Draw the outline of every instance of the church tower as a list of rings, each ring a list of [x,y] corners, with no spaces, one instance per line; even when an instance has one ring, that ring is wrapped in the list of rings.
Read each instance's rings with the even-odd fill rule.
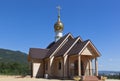
[[[54,25],[55,37],[55,42],[57,42],[63,35],[63,30],[64,26],[60,19],[60,8],[61,10],[60,6],[57,7],[58,11],[58,19],[56,23]]]

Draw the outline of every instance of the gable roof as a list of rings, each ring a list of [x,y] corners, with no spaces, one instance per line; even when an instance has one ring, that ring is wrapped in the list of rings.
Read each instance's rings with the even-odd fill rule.
[[[69,51],[68,55],[70,55],[81,54],[86,47],[90,44],[92,48],[90,49],[92,49],[96,52],[94,53],[98,55],[95,56],[99,57],[100,55],[100,53],[90,40],[87,40],[83,42],[76,43],[73,48]]]
[[[68,53],[68,55],[71,55],[78,54],[88,42],[88,40],[87,40],[83,42],[80,42],[76,43],[73,47]]]
[[[49,44],[47,48],[49,49],[34,48],[30,48],[28,57],[38,59],[51,58],[53,56],[57,57],[61,56],[70,55],[81,54],[87,46],[90,47],[91,52],[96,55],[95,56],[95,57],[99,57],[100,55],[99,51],[97,49],[90,40],[83,41],[80,37],[73,38],[73,36],[69,33],[65,35],[60,39],[56,42],[51,42],[53,43]]]
[[[67,34],[60,39],[52,46],[48,52],[46,57],[52,57],[57,51],[61,46],[62,45],[64,44],[65,40],[69,39],[67,38],[69,37],[73,38],[71,34],[69,33]]]
[[[30,48],[29,54],[30,58],[41,59],[45,58],[47,54],[47,53],[49,50],[50,49],[46,49],[36,48]]]
[[[56,56],[61,56],[66,54],[74,45],[80,38],[78,36],[77,38],[71,39],[66,42],[62,47],[55,55]]]

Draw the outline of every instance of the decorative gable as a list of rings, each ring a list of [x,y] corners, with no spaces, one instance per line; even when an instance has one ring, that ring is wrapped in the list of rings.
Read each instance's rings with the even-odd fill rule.
[[[87,46],[81,54],[82,55],[88,55],[92,56],[92,52],[90,51],[88,47]]]

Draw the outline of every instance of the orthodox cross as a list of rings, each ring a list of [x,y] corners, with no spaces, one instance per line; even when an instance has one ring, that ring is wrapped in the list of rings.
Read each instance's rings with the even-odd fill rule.
[[[60,6],[55,7],[58,9],[58,16],[60,16],[60,12],[61,8]]]

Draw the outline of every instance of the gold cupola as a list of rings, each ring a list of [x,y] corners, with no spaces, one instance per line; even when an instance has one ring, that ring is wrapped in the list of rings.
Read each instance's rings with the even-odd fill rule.
[[[57,31],[63,31],[64,27],[63,23],[60,21],[60,15],[58,15],[58,20],[54,25],[54,30]]]
[[[56,42],[63,36],[63,32],[62,34],[64,27],[64,26],[60,19],[60,8],[61,10],[60,6],[57,7],[58,11],[58,19],[56,23],[54,25],[55,36],[55,40]]]

